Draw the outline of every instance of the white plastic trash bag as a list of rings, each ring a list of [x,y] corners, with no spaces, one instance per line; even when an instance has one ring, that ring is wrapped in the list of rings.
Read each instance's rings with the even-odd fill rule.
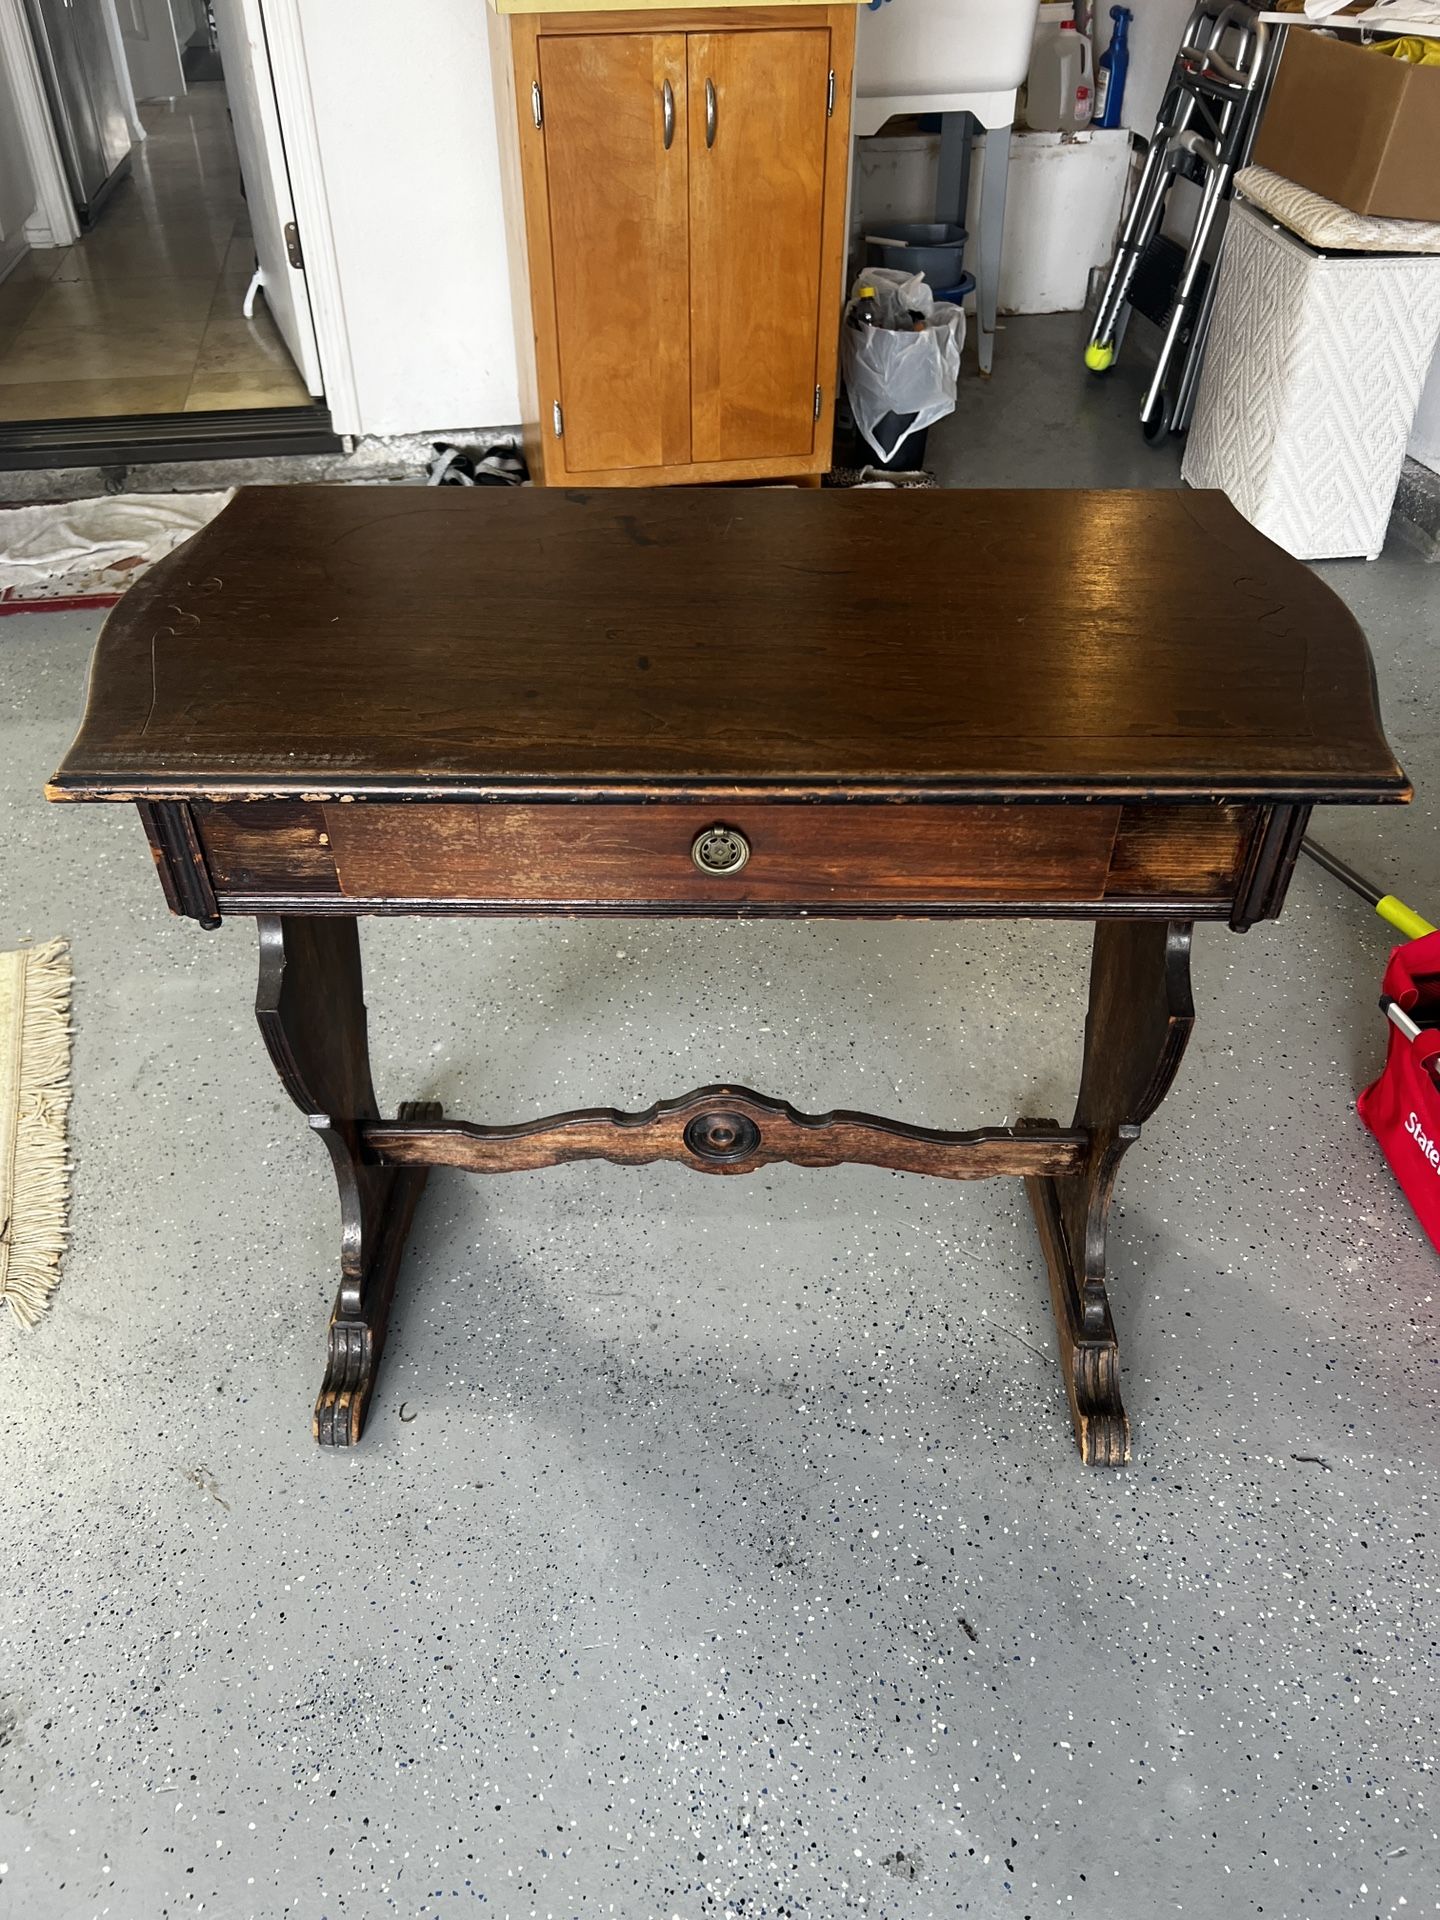
[[[889,463],[905,440],[954,410],[964,333],[964,309],[946,302],[937,303],[925,278],[892,269],[872,268],[857,277],[842,329],[842,368],[847,393],[858,428],[879,459]],[[857,327],[850,323],[860,286],[874,287],[880,324]],[[915,315],[923,317],[923,330],[915,331]]]

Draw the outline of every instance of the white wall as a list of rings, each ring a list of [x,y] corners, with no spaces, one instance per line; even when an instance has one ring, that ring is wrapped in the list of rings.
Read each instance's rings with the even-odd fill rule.
[[[298,0],[301,31],[355,380],[358,418],[335,420],[341,432],[387,433],[515,424],[519,407],[484,0]]]

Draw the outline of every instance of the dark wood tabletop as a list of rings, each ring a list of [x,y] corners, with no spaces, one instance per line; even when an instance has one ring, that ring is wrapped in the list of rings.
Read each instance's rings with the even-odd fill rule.
[[[1403,800],[1409,789],[1381,731],[1370,652],[1353,615],[1316,575],[1255,532],[1219,494],[1189,492],[676,490],[618,493],[286,486],[243,489],[215,522],[140,580],[110,617],[96,650],[85,721],[50,790],[55,799],[620,797],[630,791],[712,793],[733,785],[791,793],[971,798]]]

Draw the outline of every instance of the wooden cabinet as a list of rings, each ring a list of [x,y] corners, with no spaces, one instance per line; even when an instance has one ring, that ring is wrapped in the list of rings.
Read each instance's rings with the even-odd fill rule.
[[[514,296],[528,456],[536,482],[598,486],[802,476],[829,466],[841,301],[854,7],[795,6],[512,16],[494,21]]]

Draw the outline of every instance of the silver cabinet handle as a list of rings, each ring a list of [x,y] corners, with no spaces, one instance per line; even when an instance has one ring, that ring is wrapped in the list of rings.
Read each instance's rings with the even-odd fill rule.
[[[666,152],[671,148],[675,130],[675,106],[673,89],[671,83],[668,79],[664,82],[662,91],[663,145]]]
[[[713,147],[715,141],[717,128],[717,94],[713,80],[707,78],[705,85],[705,102],[706,124],[705,138],[707,149]]]

